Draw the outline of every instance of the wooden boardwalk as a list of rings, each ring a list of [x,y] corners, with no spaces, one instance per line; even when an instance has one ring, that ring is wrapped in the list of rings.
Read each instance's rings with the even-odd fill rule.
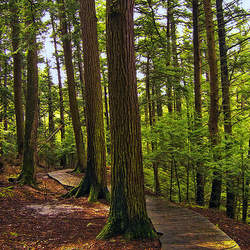
[[[147,196],[146,199],[148,214],[158,232],[163,233],[160,238],[162,250],[181,250],[190,249],[194,250],[217,249],[223,250],[230,249],[237,250],[241,248],[228,236],[204,217],[186,208],[176,206],[158,197],[151,196]],[[71,169],[67,169],[65,170],[61,170],[48,173],[49,177],[53,178],[65,186],[69,186],[73,187],[78,185],[82,179],[69,173],[73,170]]]
[[[156,197],[147,196],[146,200],[147,206],[147,210],[148,214],[152,221],[157,231],[163,233],[160,239],[162,245],[162,249],[167,250],[174,250],[191,249],[195,250],[214,249],[240,249],[238,245],[233,240],[217,227],[213,224],[207,219],[199,214],[192,211],[186,208],[175,206],[164,200],[160,198]]]

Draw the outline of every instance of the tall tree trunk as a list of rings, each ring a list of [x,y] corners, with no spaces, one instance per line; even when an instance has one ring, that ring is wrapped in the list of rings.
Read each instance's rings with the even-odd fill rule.
[[[21,173],[17,179],[18,182],[22,184],[35,185],[35,174],[36,158],[37,138],[38,116],[38,69],[37,65],[38,61],[37,51],[36,34],[36,29],[34,29],[35,21],[35,9],[33,8],[34,4],[32,0],[31,2],[27,2],[27,8],[25,5],[25,12],[27,20],[26,23],[28,27],[30,27],[26,34],[28,44],[27,63],[27,90],[26,111],[24,143],[23,164]]]
[[[89,194],[89,201],[96,201],[97,199],[104,198],[109,200],[109,193],[107,188],[106,173],[106,159],[105,144],[104,127],[103,114],[102,93],[100,73],[100,66],[98,49],[97,30],[97,23],[95,5],[95,0],[80,0],[80,13],[82,32],[82,37],[84,48],[84,72],[86,96],[87,132],[88,143],[87,150],[87,171],[85,176],[79,186],[71,192],[76,192],[77,197]]]
[[[219,43],[220,57],[221,76],[222,96],[222,102],[224,118],[224,130],[226,134],[226,139],[231,139],[229,138],[232,134],[231,116],[230,99],[230,93],[229,89],[230,85],[229,81],[227,61],[227,56],[226,37],[225,24],[222,4],[223,0],[216,0],[216,10],[218,26]],[[235,190],[234,192],[235,186],[235,178],[230,171],[227,171],[227,193],[226,212],[228,217],[234,218],[235,214]],[[228,143],[225,150],[229,151],[229,143]]]
[[[199,14],[199,7],[198,0],[193,0],[193,39],[194,61],[194,82],[195,104],[195,129],[199,130],[202,126],[202,111],[201,90],[201,64],[200,45],[199,19],[198,21]],[[204,175],[203,166],[202,162],[198,161],[196,165],[197,166],[196,179],[197,188],[196,189],[196,203],[201,206],[204,206]],[[195,139],[197,144],[201,147],[202,140],[201,136],[197,135]]]
[[[169,14],[170,20],[170,28],[171,32],[170,32],[172,43],[172,49],[173,65],[175,68],[176,75],[174,77],[174,86],[175,96],[176,110],[179,114],[181,111],[181,93],[180,86],[179,67],[177,51],[177,47],[176,28],[176,22],[174,17],[173,4],[174,3],[170,4],[170,16]]]
[[[124,235],[130,239],[141,239],[148,238],[152,239],[158,237],[147,214],[145,201],[141,141],[141,132],[136,82],[135,56],[134,47],[133,16],[134,0],[129,0],[119,1],[107,0],[107,48],[109,75],[110,110],[111,124],[112,158],[111,181],[111,204],[109,216],[107,223],[97,238],[103,239],[118,235]]]
[[[61,136],[61,141],[62,143],[65,137],[65,131],[64,112],[64,104],[62,87],[62,83],[61,70],[59,56],[57,46],[57,40],[55,23],[53,14],[51,13],[50,13],[52,29],[53,31],[53,40],[55,55],[56,63],[57,75],[58,79],[59,95],[59,100],[60,114],[61,130],[60,128]],[[66,165],[66,157],[64,154],[61,158],[60,163],[61,166],[65,167]]]
[[[104,66],[102,62],[101,64],[101,72],[103,80],[104,92],[104,102],[105,110],[104,115],[105,113],[106,127],[106,139],[107,153],[109,154],[111,153],[110,142],[110,119],[108,101],[108,80],[107,82]]]
[[[52,93],[52,87],[53,85],[50,74],[50,68],[49,63],[50,62],[46,61],[47,67],[47,75],[48,93],[48,105],[49,123],[49,132],[50,136],[54,131],[55,129],[54,118],[53,106]],[[55,138],[54,139],[54,135],[51,139],[52,144],[53,143]]]
[[[218,124],[218,118],[219,114],[218,107],[218,72],[217,68],[216,55],[214,35],[213,15],[210,0],[203,0],[204,9],[205,13],[206,31],[207,35],[208,59],[209,66],[210,72],[209,71],[210,91],[210,97],[209,120],[209,124],[208,122],[210,136],[211,144],[213,148],[219,143]],[[209,204],[209,208],[219,208],[220,204],[221,190],[222,180],[221,171],[216,167],[213,173],[212,189]],[[215,163],[218,159],[218,152],[213,151]]]
[[[170,16],[171,8],[170,1],[172,0],[167,0],[167,28],[166,32],[167,44],[167,51],[166,66],[168,67],[170,66],[171,58],[171,51],[170,38],[171,40],[170,31]],[[172,94],[172,88],[171,77],[169,76],[167,76],[167,101],[168,113],[171,114],[172,114],[173,110],[172,99],[173,99]]]
[[[249,172],[249,167],[246,166],[246,169],[244,166],[242,180],[243,184],[242,186],[243,196],[242,215],[242,221],[245,222],[246,222],[248,214],[248,209],[249,191],[249,175],[247,174],[246,175],[244,174]],[[250,138],[249,140],[248,156],[248,163],[250,159]]]
[[[150,90],[151,88],[152,92],[152,96],[154,96],[154,86],[150,84],[150,58],[149,53],[147,57],[146,70],[146,91],[147,101],[149,113],[149,121],[151,129],[152,131],[155,123],[155,102],[152,100]],[[158,170],[158,164],[157,164],[154,159],[152,165],[153,166],[154,176],[154,191],[156,195],[160,195],[161,191],[160,190],[160,186]],[[152,152],[154,152],[155,151],[157,146],[155,142],[152,141],[151,144]]]
[[[68,31],[68,26],[66,18],[66,12],[64,2],[64,0],[58,0],[60,10],[59,11],[60,17],[61,31],[63,43],[64,57],[65,61],[66,71],[68,86],[69,101],[73,127],[77,152],[78,162],[75,171],[79,171],[82,172],[86,167],[86,161],[85,150],[82,133],[79,113],[77,101],[76,96],[75,82],[74,75],[74,70],[72,60],[72,51],[70,35]]]
[[[7,131],[8,129],[8,114],[7,116],[8,108],[8,96],[6,95],[4,95],[3,100],[3,118],[4,130]],[[4,62],[4,89],[7,90],[8,88],[7,89],[8,75],[8,62],[7,55],[5,55]]]
[[[22,158],[23,153],[24,135],[24,116],[23,112],[22,91],[22,58],[20,50],[19,52],[20,46],[20,26],[18,14],[18,9],[16,5],[16,1],[14,0],[10,0],[9,3],[11,14],[12,12],[11,19],[11,30],[13,54],[13,61],[14,89],[14,101],[16,120],[17,143],[18,147],[18,156],[21,160]]]

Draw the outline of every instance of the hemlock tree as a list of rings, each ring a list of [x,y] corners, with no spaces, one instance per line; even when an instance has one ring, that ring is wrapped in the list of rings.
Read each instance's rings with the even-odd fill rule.
[[[24,124],[22,96],[22,65],[21,60],[22,62],[22,56],[20,50],[20,26],[18,14],[18,10],[17,3],[19,1],[12,0],[10,1],[9,2],[9,6],[11,14],[11,21],[10,23],[12,32],[11,34],[12,38],[13,58],[13,62],[14,90],[14,100],[16,120],[17,143],[18,149],[18,156],[21,160],[22,158],[23,153],[24,135]]]
[[[226,139],[230,140],[230,136],[232,135],[231,112],[230,103],[230,88],[229,90],[230,85],[229,78],[227,60],[227,56],[226,35],[225,24],[222,4],[223,0],[216,0],[216,10],[218,26],[219,45],[220,57],[221,78],[222,96],[222,102],[224,118],[224,130]],[[235,186],[235,177],[232,173],[232,171],[227,171],[227,190],[226,211],[227,217],[234,218],[235,214],[235,190],[234,192]],[[229,143],[226,144],[225,152],[229,150]]]
[[[28,28],[26,31],[26,40],[28,49],[27,58],[27,88],[26,111],[24,143],[23,164],[21,173],[17,179],[18,182],[22,184],[35,185],[35,167],[36,161],[35,161],[37,138],[38,116],[38,69],[37,65],[38,61],[37,51],[36,32],[35,10],[33,1],[24,1],[24,6],[25,22]]]
[[[52,33],[54,49],[54,56],[56,60],[56,66],[58,82],[59,100],[60,116],[61,130],[60,128],[61,136],[61,141],[62,143],[65,137],[65,131],[64,112],[64,103],[63,96],[62,83],[61,70],[59,57],[58,48],[57,49],[58,45],[56,30],[56,26],[54,14],[52,11],[50,12],[51,24],[53,33]],[[66,158],[65,154],[61,157],[60,164],[61,166],[65,167],[66,165]]]
[[[98,51],[97,28],[97,23],[95,5],[95,0],[80,0],[80,11],[84,56],[84,71],[86,98],[87,131],[87,138],[88,142],[87,147],[87,167],[86,174],[79,186],[71,191],[67,196],[72,194],[77,197],[89,194],[89,201],[95,201],[99,198],[104,198],[109,200],[109,193],[107,188],[106,173],[106,162],[105,141],[104,128],[103,113],[102,94],[100,72],[100,64]]]
[[[144,184],[142,158],[140,122],[136,81],[136,77],[133,26],[134,28],[133,15],[134,0],[129,0],[117,1],[107,0],[107,54],[109,74],[110,114],[112,157],[111,184],[111,204],[109,216],[107,223],[97,237],[99,239],[106,239],[118,235],[123,235],[130,239],[141,239],[148,238],[152,239],[157,238],[157,234],[147,214],[144,192]]]
[[[213,14],[210,0],[203,0],[204,9],[205,15],[206,31],[207,37],[208,59],[209,69],[210,95],[209,120],[208,124],[209,128],[210,139],[212,147],[212,151],[219,142],[218,119],[219,115],[218,98],[219,100],[218,91],[218,71],[217,66],[215,44],[214,33]],[[219,208],[220,204],[222,177],[220,171],[216,165],[214,172],[213,171],[212,189],[209,204],[209,208]],[[213,151],[213,156],[215,164],[218,159],[218,152]]]
[[[76,97],[76,93],[75,84],[76,86],[74,75],[74,70],[72,60],[72,49],[70,35],[68,31],[69,27],[67,21],[66,10],[64,0],[57,0],[59,7],[59,12],[61,31],[63,46],[64,55],[66,71],[67,78],[68,84],[68,90],[70,110],[72,121],[74,133],[77,152],[78,162],[75,171],[83,171],[86,167],[86,161],[85,150],[82,133],[79,112],[78,105]]]
[[[193,16],[193,43],[194,65],[194,83],[195,105],[195,115],[194,113],[195,121],[195,128],[197,129],[201,129],[202,125],[202,112],[201,89],[201,66],[200,43],[200,39],[199,34],[200,36],[199,27],[199,19],[198,21],[199,13],[199,9],[198,0],[193,0],[192,2]],[[196,191],[196,203],[201,206],[204,206],[204,173],[203,167],[201,161],[197,161],[196,183],[197,186]],[[201,141],[202,139],[200,135],[197,135],[195,139],[198,143],[200,145],[201,145]]]

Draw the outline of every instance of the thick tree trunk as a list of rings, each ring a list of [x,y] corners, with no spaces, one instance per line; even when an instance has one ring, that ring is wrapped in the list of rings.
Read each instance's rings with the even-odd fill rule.
[[[230,100],[230,95],[229,86],[230,86],[228,73],[227,58],[226,35],[224,18],[222,4],[223,0],[216,0],[216,8],[218,27],[219,42],[220,58],[221,75],[222,97],[222,102],[224,118],[224,130],[226,134],[226,139],[232,135],[231,115]],[[234,192],[235,186],[235,178],[231,172],[227,170],[227,193],[226,212],[228,217],[234,218],[235,214],[235,190]],[[230,150],[229,145],[228,144],[225,150]]]
[[[20,27],[18,15],[17,13],[18,9],[16,5],[16,1],[15,0],[11,0],[9,3],[11,14],[12,12],[11,19],[11,26],[12,34],[11,32],[12,40],[13,56],[14,86],[14,100],[16,120],[17,143],[18,147],[18,156],[21,160],[22,158],[23,153],[24,135],[24,116],[23,112],[22,91],[22,58],[20,50],[19,52],[20,44]]]
[[[89,194],[89,201],[96,201],[97,199],[104,198],[109,200],[109,193],[107,188],[106,173],[106,159],[105,144],[104,127],[103,114],[102,93],[100,73],[100,66],[98,50],[97,29],[97,23],[95,7],[95,0],[80,0],[80,14],[82,30],[82,37],[84,48],[84,72],[86,96],[87,132],[88,143],[87,148],[87,170],[86,175],[83,179],[79,187],[75,188],[76,195],[77,197]]]
[[[64,4],[64,0],[58,0],[60,7],[60,16],[61,32],[63,39],[63,46],[66,71],[68,86],[69,101],[73,127],[77,152],[78,162],[75,171],[79,171],[82,172],[86,167],[86,161],[85,150],[82,133],[79,113],[77,100],[76,98],[76,94],[74,74],[74,70],[72,60],[72,49],[71,44],[70,35],[68,31],[68,26],[66,18],[66,12]]]
[[[201,61],[200,48],[199,25],[199,20],[198,22],[199,13],[198,0],[193,0],[193,39],[194,61],[194,82],[195,104],[195,129],[200,129],[202,126],[202,112],[201,91]],[[196,203],[201,206],[204,206],[204,181],[203,164],[200,162],[197,163],[196,182],[197,186],[196,193]],[[197,144],[198,143],[201,147],[202,140],[201,136],[197,134],[197,138],[195,138]]]
[[[218,107],[218,72],[217,68],[216,55],[214,35],[213,15],[210,0],[203,0],[204,9],[205,13],[206,31],[207,35],[208,57],[209,68],[210,70],[209,74],[210,88],[210,98],[209,121],[209,129],[211,144],[213,148],[219,143],[218,126],[218,118],[219,114]],[[221,190],[222,180],[221,171],[216,167],[213,173],[212,189],[211,194],[209,205],[210,208],[219,208],[220,204]],[[218,159],[218,153],[214,152],[214,161],[216,162]]]
[[[135,61],[133,24],[133,14],[134,0],[129,0],[119,1],[107,0],[107,48],[109,75],[110,110],[111,124],[112,158],[111,183],[111,204],[109,217],[107,223],[97,238],[102,239],[109,238],[118,235],[123,235],[130,239],[156,238],[157,234],[147,214],[144,190],[144,184],[142,158],[140,123],[138,97],[137,98],[136,76]]]

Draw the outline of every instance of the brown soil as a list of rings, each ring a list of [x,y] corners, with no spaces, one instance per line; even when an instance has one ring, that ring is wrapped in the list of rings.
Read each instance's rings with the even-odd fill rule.
[[[16,177],[20,170],[18,166],[5,165],[3,173],[0,176],[0,249],[70,249],[152,249],[160,249],[160,244],[158,240],[154,241],[127,241],[121,237],[116,237],[106,241],[97,241],[96,237],[104,225],[108,215],[109,205],[100,202],[96,203],[88,203],[87,198],[69,199],[62,199],[59,197],[67,191],[61,184],[47,177],[44,169],[40,169],[37,175],[38,189],[35,189],[28,186],[20,186],[11,184],[7,181],[9,177]]]

